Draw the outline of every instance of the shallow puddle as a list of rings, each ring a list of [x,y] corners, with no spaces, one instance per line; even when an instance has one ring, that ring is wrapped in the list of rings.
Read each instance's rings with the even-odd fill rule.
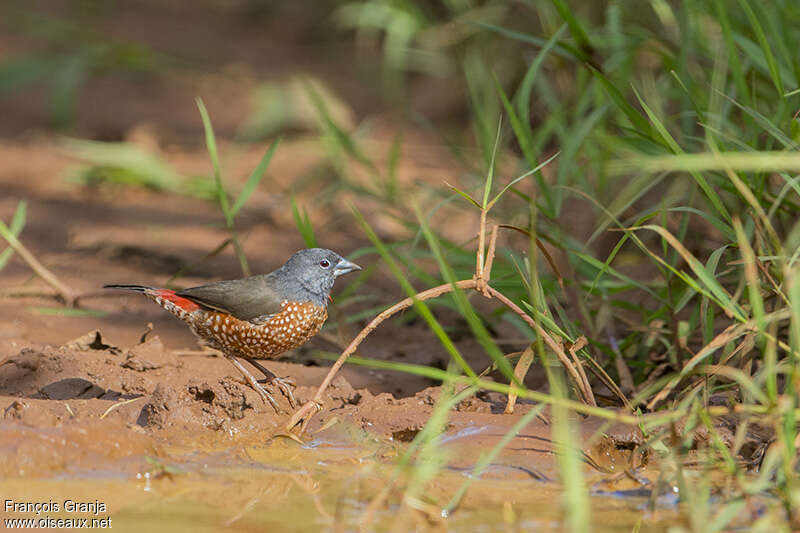
[[[0,482],[3,500],[51,504],[40,512],[6,512],[3,516],[38,520],[81,519],[110,520],[109,524],[115,531],[353,531],[370,515],[369,530],[445,529],[451,531],[562,530],[561,494],[552,465],[552,454],[535,452],[525,445],[532,435],[518,437],[470,488],[461,504],[445,519],[435,520],[401,505],[402,491],[392,492],[384,502],[368,513],[370,503],[390,481],[398,455],[407,444],[373,437],[368,433],[341,425],[318,434],[304,445],[285,439],[243,444],[220,450],[167,447],[158,459],[145,455],[127,459],[117,471],[107,465],[101,471],[86,470],[45,479],[7,478]],[[450,463],[426,489],[426,512],[444,506],[470,475],[476,458],[503,434],[500,427],[456,423],[449,429],[444,440]],[[620,485],[621,489],[595,488],[592,500],[592,519],[598,531],[631,531],[640,521],[655,532],[680,520],[674,502],[661,501],[658,512],[648,512],[649,492]],[[83,511],[74,509],[67,501],[84,503]],[[131,470],[131,459],[139,465]]]

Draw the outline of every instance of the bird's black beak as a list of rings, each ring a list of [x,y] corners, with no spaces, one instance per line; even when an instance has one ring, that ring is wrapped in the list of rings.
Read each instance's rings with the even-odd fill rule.
[[[334,276],[338,277],[339,276],[357,270],[362,270],[362,268],[356,264],[346,260],[342,259],[334,268]]]

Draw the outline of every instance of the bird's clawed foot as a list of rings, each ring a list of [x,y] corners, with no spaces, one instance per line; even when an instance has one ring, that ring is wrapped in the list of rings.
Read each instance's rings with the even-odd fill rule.
[[[261,398],[264,403],[268,403],[272,406],[276,413],[281,414],[282,412],[278,404],[270,392],[269,392],[256,381],[249,384]]]
[[[253,388],[257,390],[260,389],[265,393],[267,392],[258,384],[261,383],[268,385],[274,385],[287,399],[293,410],[297,404],[292,391],[298,386],[293,379],[288,377],[280,378],[277,376],[254,359],[249,357],[244,357],[248,362],[264,374],[265,379],[259,380]],[[269,396],[271,404],[275,407],[275,399]],[[261,399],[264,399],[263,394]]]
[[[283,413],[273,395],[266,390],[246,368],[234,357],[228,357],[229,361],[237,368],[250,386],[261,398],[265,403],[269,403],[278,415]],[[284,381],[268,371],[269,374],[264,373],[267,377],[267,384],[278,381],[277,388],[286,395],[284,388],[288,388]],[[289,389],[288,397],[291,405],[294,399]]]
[[[298,404],[293,395],[293,391],[297,386],[296,382],[292,378],[288,377],[281,378],[274,376],[259,381],[269,385],[275,385],[287,399],[291,407],[294,409]]]
[[[297,402],[293,395],[293,389],[297,386],[295,381],[290,378],[280,378],[275,376],[269,377],[262,380],[256,381],[249,383],[253,389],[257,392],[264,402],[269,404],[275,409],[276,413],[281,414],[282,412],[272,394],[265,389],[261,384],[274,385],[287,399],[291,408],[295,409]]]

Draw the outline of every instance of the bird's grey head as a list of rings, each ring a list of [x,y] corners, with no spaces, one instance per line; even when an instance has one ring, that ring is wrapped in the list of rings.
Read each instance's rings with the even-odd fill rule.
[[[299,250],[287,261],[281,269],[283,275],[299,284],[299,289],[310,292],[320,304],[326,303],[335,281],[338,276],[357,270],[362,270],[359,266],[343,258],[331,250],[319,248]]]

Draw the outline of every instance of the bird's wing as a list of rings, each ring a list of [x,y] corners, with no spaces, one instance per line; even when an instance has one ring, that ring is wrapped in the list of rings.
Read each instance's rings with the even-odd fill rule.
[[[276,313],[280,311],[282,298],[269,288],[269,279],[265,276],[256,276],[239,280],[218,282],[177,291],[177,295],[191,300],[205,307],[230,314],[239,319],[249,321],[257,318]]]

